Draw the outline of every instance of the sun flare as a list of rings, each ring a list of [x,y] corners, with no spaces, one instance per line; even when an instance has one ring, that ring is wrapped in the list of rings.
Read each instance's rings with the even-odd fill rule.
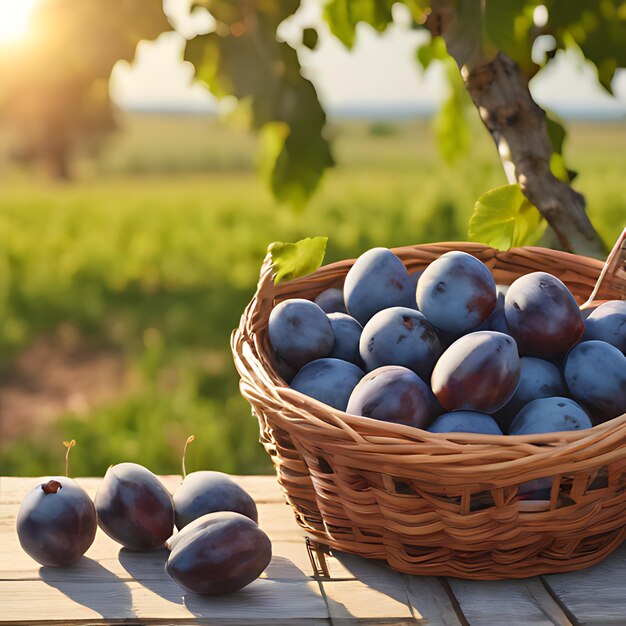
[[[14,42],[20,39],[26,35],[28,31],[31,16],[36,0],[0,0],[0,44]]]

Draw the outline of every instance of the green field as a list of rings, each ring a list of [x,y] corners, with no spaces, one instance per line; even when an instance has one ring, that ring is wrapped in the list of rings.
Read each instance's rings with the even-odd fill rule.
[[[0,183],[0,474],[41,474],[61,471],[62,439],[77,438],[72,470],[75,475],[102,474],[108,465],[123,460],[138,460],[160,473],[176,472],[184,439],[193,432],[196,436],[187,465],[241,473],[271,471],[269,462],[258,442],[257,426],[239,393],[228,345],[230,333],[252,294],[267,244],[274,240],[291,241],[310,235],[329,235],[327,261],[352,257],[373,246],[464,239],[473,203],[481,191],[506,182],[494,148],[480,128],[472,152],[451,168],[440,159],[427,122],[374,125],[364,122],[334,124],[337,168],[328,174],[313,201],[300,213],[276,205],[255,173],[255,140],[247,134],[202,117],[127,116],[97,161],[81,161],[76,182],[62,185],[4,165]],[[573,124],[566,152],[569,166],[580,172],[576,187],[586,195],[592,219],[608,245],[626,223],[626,124]],[[81,354],[66,369],[66,381],[56,381],[57,396],[92,371],[92,386],[105,375],[93,365],[96,357],[114,359],[125,384],[110,384],[102,399],[59,410],[34,405],[32,411],[9,411],[6,398],[31,389],[45,400],[57,354],[68,350],[68,343]],[[37,359],[42,344],[47,358]]]

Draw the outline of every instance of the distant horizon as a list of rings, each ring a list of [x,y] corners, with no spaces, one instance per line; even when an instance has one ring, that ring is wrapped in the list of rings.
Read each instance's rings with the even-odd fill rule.
[[[428,103],[406,103],[395,105],[370,103],[344,103],[340,105],[328,107],[326,112],[329,119],[377,121],[409,121],[413,119],[430,119],[437,113],[438,105]],[[123,112],[141,114],[197,115],[217,118],[220,114],[219,107],[212,103],[204,104],[194,103],[182,104],[177,102],[172,104],[162,103],[152,103],[125,105],[118,105]],[[559,117],[566,121],[626,122],[626,112],[615,108],[603,106],[573,105],[557,105],[549,109]]]

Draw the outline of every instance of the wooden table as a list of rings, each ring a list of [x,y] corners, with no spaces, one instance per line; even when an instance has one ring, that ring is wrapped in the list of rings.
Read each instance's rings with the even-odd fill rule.
[[[245,589],[229,596],[204,597],[184,592],[165,572],[166,549],[148,553],[135,553],[122,549],[99,529],[93,546],[74,567],[61,569],[40,567],[21,550],[15,531],[15,518],[21,498],[39,482],[34,478],[0,478],[0,624],[90,624],[94,623],[189,624],[240,624],[309,626],[367,624],[491,625],[498,626],[547,624],[626,625],[626,544],[604,562],[587,571],[514,581],[480,582],[401,575],[371,561],[340,553],[325,556],[328,578],[312,565],[303,531],[297,525],[273,477],[249,476],[236,479],[257,501],[261,526],[273,540],[273,560],[263,576]],[[85,478],[76,480],[93,496],[101,479]],[[171,491],[180,481],[180,477],[172,476],[162,478]]]

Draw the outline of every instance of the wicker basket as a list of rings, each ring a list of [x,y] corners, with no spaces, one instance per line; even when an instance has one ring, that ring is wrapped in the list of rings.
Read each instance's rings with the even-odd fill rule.
[[[292,297],[314,298],[321,291],[342,281],[353,261],[330,264],[309,276],[274,287],[270,258],[263,265],[257,292],[232,336],[232,349],[244,397],[250,401],[260,426],[260,439],[274,463],[279,481],[300,525],[314,538],[336,549],[387,562],[394,570],[412,574],[445,575],[476,579],[514,578],[581,569],[602,560],[626,539],[626,414],[588,430],[540,435],[508,436],[465,434],[439,434],[342,413],[290,389],[273,368],[266,324],[274,303]],[[508,284],[523,274],[538,270],[551,272],[566,283],[581,303],[588,297],[604,265],[596,260],[540,248],[521,248],[503,252],[473,243],[443,243],[394,249],[410,271],[422,268],[448,250],[463,250],[481,259],[492,271],[497,282]],[[519,484],[542,477],[554,477],[549,501],[525,501],[518,496]],[[626,277],[621,266],[605,279],[597,299],[626,299]]]

